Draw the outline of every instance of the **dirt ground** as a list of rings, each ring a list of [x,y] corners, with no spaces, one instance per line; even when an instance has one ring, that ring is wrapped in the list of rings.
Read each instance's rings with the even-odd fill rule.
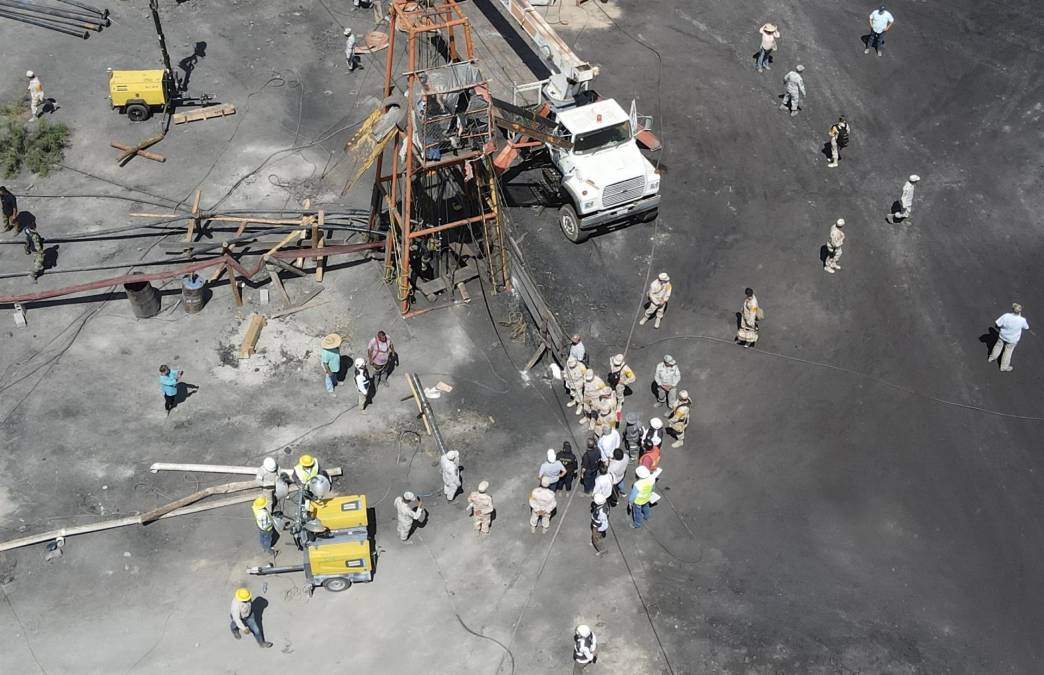
[[[1026,334],[1006,375],[985,363],[987,327],[1016,299],[1035,326],[1041,207],[1042,21],[1025,2],[903,2],[883,57],[862,54],[866,7],[850,3],[590,2],[539,9],[581,55],[602,66],[596,88],[652,115],[666,150],[655,158],[664,174],[661,218],[572,245],[560,235],[552,211],[512,208],[512,228],[566,330],[581,331],[598,369],[623,350],[640,377],[627,409],[655,415],[646,386],[665,351],[676,356],[695,405],[686,446],[665,451],[662,501],[647,528],[633,532],[622,509],[613,513],[608,555],[595,559],[589,544],[587,497],[563,496],[550,533],[530,535],[525,500],[546,448],[584,439],[547,369],[519,372],[532,348],[507,337],[516,299],[473,292],[473,303],[402,321],[379,265],[348,255],[330,267],[318,308],[269,322],[250,361],[234,355],[260,295],[248,286],[237,309],[223,280],[201,314],[183,313],[176,283],[165,284],[161,315],[137,321],[123,295],[102,293],[30,305],[26,329],[7,322],[0,337],[0,535],[4,539],[144,511],[225,478],[147,471],[155,460],[254,465],[270,454],[287,463],[304,451],[345,470],[337,491],[366,494],[376,511],[379,560],[374,583],[307,597],[301,575],[251,577],[245,569],[263,562],[248,504],[68,539],[60,559],[46,563],[43,544],[0,554],[0,671],[53,673],[274,672],[302,665],[345,672],[570,673],[571,629],[588,622],[600,638],[598,671],[636,673],[835,673],[1040,672],[1040,529],[1039,396],[1043,355],[1035,333]],[[190,1],[161,7],[173,61],[191,68],[190,89],[237,105],[231,118],[181,126],[154,149],[168,160],[116,166],[109,141],[132,142],[157,132],[157,120],[135,125],[107,107],[105,68],[158,67],[159,59],[144,3],[112,5],[115,26],[85,42],[2,21],[0,99],[20,96],[25,69],[36,70],[74,136],[61,172],[6,181],[49,238],[93,232],[134,222],[127,213],[185,208],[200,188],[204,208],[300,208],[303,201],[366,207],[369,182],[339,196],[352,167],[343,144],[378,100],[384,56],[347,73],[341,29],[371,30],[372,16],[344,1],[277,5]],[[432,404],[447,439],[463,456],[465,491],[486,478],[498,508],[490,539],[476,538],[461,502],[442,499],[434,449],[397,374],[364,417],[346,382],[334,398],[324,391],[316,354],[321,335],[339,331],[354,356],[377,329],[388,331],[402,355],[401,370],[454,388]],[[121,237],[59,244],[58,264],[35,288],[56,288],[90,276],[61,270],[163,258],[157,237]],[[226,625],[231,592],[243,582],[268,601],[262,618],[272,651],[232,640]],[[633,325],[648,276],[668,270],[676,291],[662,329]],[[754,286],[768,315],[756,350],[730,345],[744,286]],[[392,499],[405,488],[423,495],[431,520],[404,547],[394,534]],[[155,371],[161,362],[184,368],[196,391],[165,417]],[[776,109],[782,75],[798,61],[807,66],[805,110],[793,120]],[[827,276],[817,255],[835,218],[849,221],[843,272]],[[912,225],[887,225],[883,216],[909,173],[921,174]],[[853,141],[837,170],[825,168],[826,129],[839,113],[852,121]],[[758,25],[779,23],[783,46],[768,74],[752,71]],[[0,274],[29,270],[18,241],[0,246]],[[0,294],[26,291],[28,279],[0,277]],[[289,565],[300,555],[284,537],[276,562]],[[316,284],[291,278],[290,296],[305,297]]]

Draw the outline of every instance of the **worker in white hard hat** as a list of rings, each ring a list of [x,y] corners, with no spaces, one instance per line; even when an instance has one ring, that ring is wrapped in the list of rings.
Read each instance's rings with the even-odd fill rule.
[[[546,533],[549,528],[551,515],[557,506],[555,494],[550,488],[550,480],[546,477],[542,477],[539,486],[532,490],[529,497],[529,504],[531,508],[531,514],[530,521],[531,533],[535,533],[538,522],[542,528],[542,533]]]
[[[343,32],[346,40],[345,49],[345,55],[347,64],[351,73],[357,68],[357,56],[355,51],[356,47],[356,38],[351,29],[351,28],[346,27]]]
[[[674,434],[676,439],[672,444],[673,448],[681,447],[684,443],[685,432],[689,423],[691,402],[689,398],[689,393],[685,390],[680,390],[678,397],[678,402],[676,406],[671,412],[667,420],[669,430]]]
[[[845,223],[845,219],[838,219],[829,231],[828,240],[826,244],[827,254],[824,264],[824,271],[833,274],[842,267],[837,263],[843,252],[842,248],[845,240],[845,234],[844,229]]]
[[[899,201],[899,211],[894,211],[894,205],[887,218],[888,222],[895,223],[903,221],[909,222],[908,220],[911,215],[915,186],[921,179],[918,175],[914,174],[909,176],[908,180],[904,183]]]
[[[672,292],[672,286],[669,275],[665,272],[661,272],[651,283],[648,292],[648,300],[645,306],[645,313],[639,321],[639,325],[643,325],[655,315],[654,328],[659,328]]]
[[[629,385],[636,383],[636,376],[634,372],[626,362],[624,355],[621,353],[615,355],[610,359],[609,370],[606,380],[608,385],[614,387],[617,399],[618,405],[622,406],[626,394],[630,389]]]
[[[602,556],[606,551],[606,547],[604,541],[608,529],[609,523],[608,517],[609,509],[607,498],[604,494],[596,493],[593,498],[590,508],[591,514],[591,543],[597,555]]]
[[[252,505],[252,510],[255,521],[259,531],[259,538],[262,549],[269,555],[275,555],[273,548],[277,536],[270,508],[271,504],[269,499],[263,495],[256,498]]]
[[[647,452],[654,447],[658,447],[662,446],[663,434],[663,421],[659,418],[655,417],[650,420],[650,425],[641,427],[641,435],[639,443],[639,456]]]
[[[243,587],[236,589],[230,608],[230,629],[236,640],[241,639],[242,634],[253,635],[260,648],[271,648],[273,643],[266,641],[256,616],[253,611],[253,597],[249,589]]]
[[[448,502],[453,500],[456,496],[461,487],[459,452],[456,450],[451,450],[440,456],[440,466],[445,496]]]
[[[796,116],[800,109],[801,98],[805,96],[805,89],[802,74],[806,68],[799,64],[785,75],[783,79],[785,90],[780,108],[785,110],[789,109],[791,117]]]
[[[632,527],[639,528],[649,519],[651,512],[651,505],[657,500],[654,496],[654,489],[656,480],[663,471],[660,467],[651,472],[648,467],[639,464],[635,473],[637,478],[633,484],[628,499],[631,507],[632,521]]]
[[[668,407],[673,408],[677,402],[677,386],[680,381],[680,371],[673,356],[667,354],[663,359],[655,368],[654,383],[656,398],[656,407],[667,403]]]
[[[43,114],[46,100],[44,94],[42,83],[33,71],[30,70],[26,72],[27,84],[27,89],[30,101],[30,121],[34,120]]]
[[[597,659],[597,639],[590,627],[586,625],[580,625],[576,627],[574,634],[574,642],[573,659],[577,667],[583,668],[590,664],[595,663]]]
[[[480,534],[485,535],[489,534],[492,515],[494,510],[493,499],[488,493],[489,483],[483,479],[478,485],[477,490],[472,492],[468,498],[468,509],[472,517],[475,531]]]
[[[358,406],[362,414],[366,414],[366,408],[372,400],[374,391],[373,382],[367,367],[365,359],[360,357],[355,359],[354,364],[354,380],[356,384],[358,395]]]
[[[268,499],[268,503],[272,508],[276,508],[276,484],[280,482],[283,478],[279,471],[279,464],[276,463],[276,457],[265,457],[258,469],[255,479]]]
[[[585,374],[588,370],[586,366],[573,356],[568,356],[566,363],[566,367],[563,372],[563,377],[566,388],[570,396],[570,400],[566,407],[572,407],[576,406],[576,415],[581,415],[583,412],[583,391]]]
[[[421,502],[413,492],[407,490],[401,496],[397,496],[394,501],[397,518],[397,531],[402,542],[407,542],[416,523],[423,520],[426,513]]]

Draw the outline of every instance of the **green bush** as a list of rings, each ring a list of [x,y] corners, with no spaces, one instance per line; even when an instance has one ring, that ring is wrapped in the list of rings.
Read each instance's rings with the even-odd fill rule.
[[[47,176],[55,166],[61,163],[65,149],[69,144],[69,129],[65,124],[50,122],[41,118],[31,123],[26,122],[28,110],[24,102],[15,102],[0,107],[0,172],[4,177],[11,178],[16,176],[25,168],[38,175]]]

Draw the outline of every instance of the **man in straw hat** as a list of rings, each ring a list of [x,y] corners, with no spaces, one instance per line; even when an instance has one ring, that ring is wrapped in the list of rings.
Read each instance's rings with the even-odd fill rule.
[[[320,360],[324,375],[325,386],[328,393],[335,396],[334,392],[341,366],[341,360],[340,347],[342,343],[342,339],[340,335],[336,334],[329,334],[321,339],[320,345],[321,349],[320,354]]]
[[[1013,350],[1019,341],[1023,330],[1029,330],[1029,325],[1027,321],[1022,315],[1022,306],[1018,303],[1013,303],[1011,312],[1004,314],[996,320],[995,324],[999,331],[999,336],[987,361],[992,362],[1000,357],[1000,370],[1005,373],[1014,370],[1010,364]]]
[[[900,210],[897,212],[894,211],[890,212],[886,220],[894,224],[909,218],[912,212],[912,205],[916,184],[921,178],[917,175],[913,173],[904,184],[899,202]]]
[[[826,245],[827,251],[827,256],[824,262],[824,271],[832,274],[841,269],[838,261],[842,255],[842,249],[845,239],[844,227],[845,223],[845,219],[839,219],[831,227]]]
[[[648,300],[645,313],[639,322],[639,325],[644,325],[648,319],[655,315],[654,328],[658,329],[660,324],[672,292],[672,287],[669,276],[666,272],[662,272],[651,282],[648,293]]]
[[[770,54],[778,47],[777,42],[781,37],[776,25],[770,22],[763,25],[759,30],[761,41],[760,48],[756,56],[755,67],[757,72],[771,69],[768,63],[771,59]]]

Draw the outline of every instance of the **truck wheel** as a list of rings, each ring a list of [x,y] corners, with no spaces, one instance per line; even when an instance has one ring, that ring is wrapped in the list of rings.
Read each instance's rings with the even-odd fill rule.
[[[151,116],[151,112],[147,106],[137,103],[127,105],[125,111],[128,118],[129,119],[134,122],[139,122],[147,120]]]
[[[572,242],[578,244],[587,240],[589,235],[584,231],[580,227],[579,219],[574,208],[571,204],[564,204],[559,211],[560,227],[566,238]]]
[[[334,577],[324,580],[322,584],[325,589],[332,592],[340,592],[346,590],[351,586],[351,582],[349,579],[341,577]]]
[[[653,209],[643,214],[640,219],[642,223],[649,223],[655,221],[658,216],[658,209]]]

